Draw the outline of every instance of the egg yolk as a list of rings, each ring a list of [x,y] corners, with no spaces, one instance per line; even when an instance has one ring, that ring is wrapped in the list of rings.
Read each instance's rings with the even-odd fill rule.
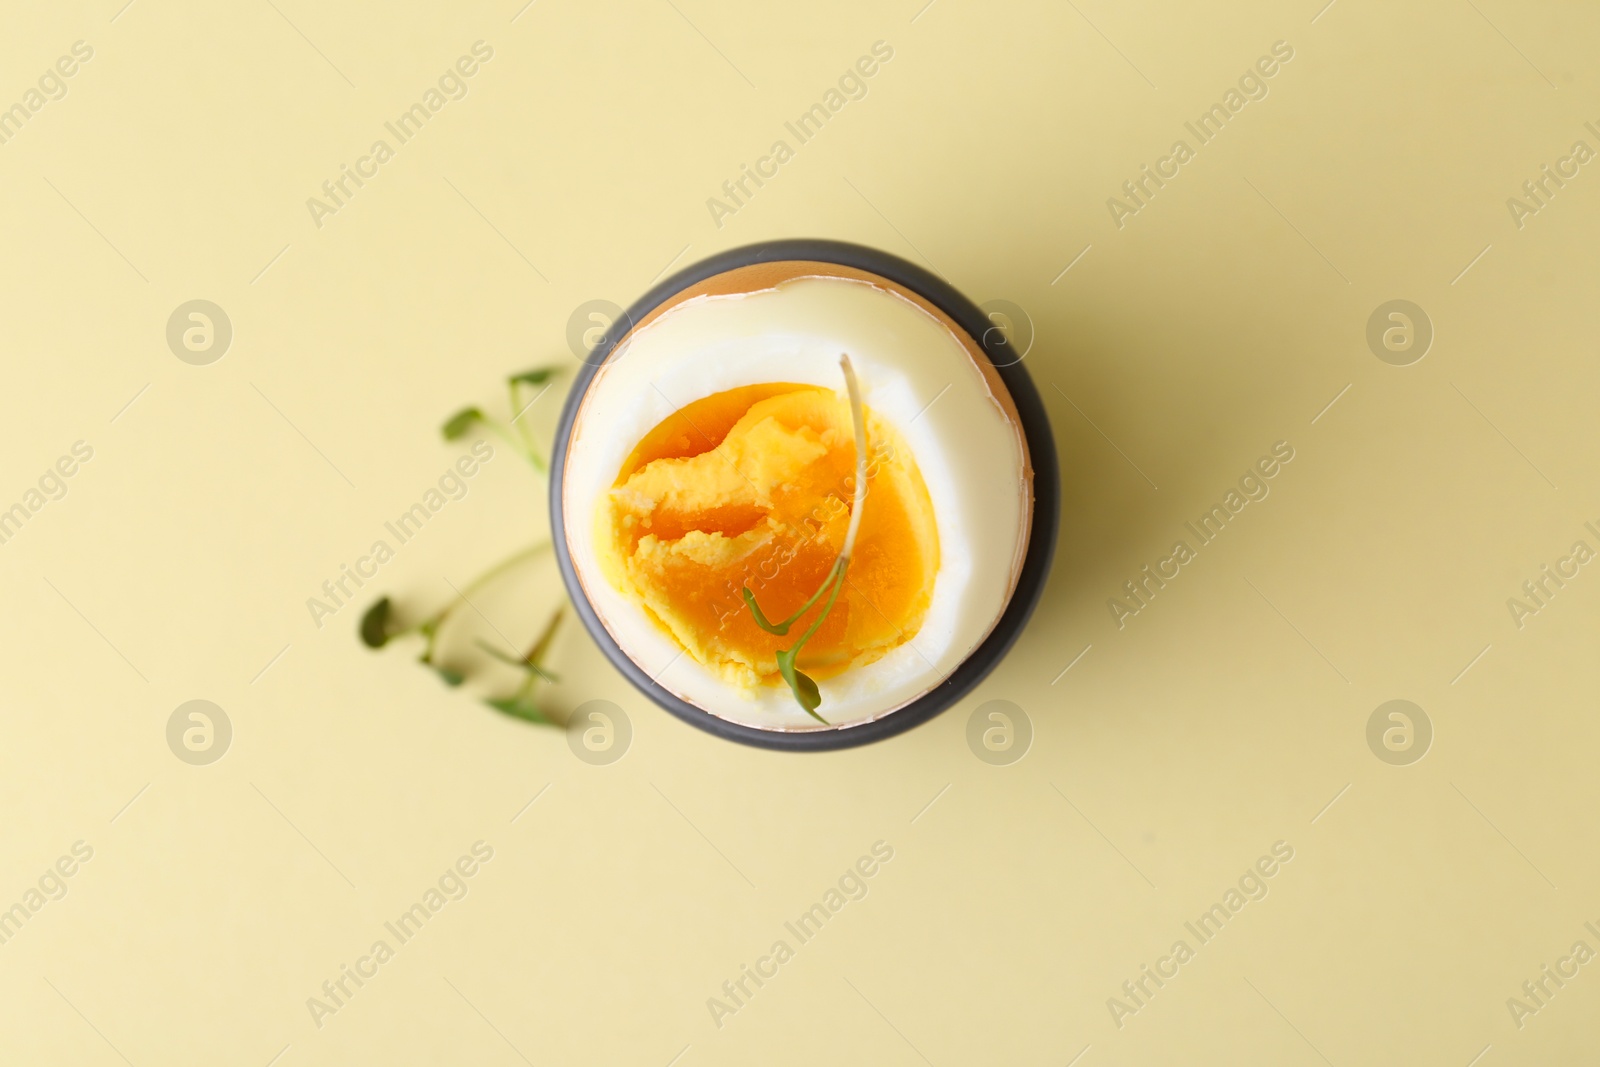
[[[740,594],[748,586],[768,620],[785,620],[819,589],[843,546],[854,500],[857,459],[850,407],[845,397],[829,389],[789,383],[771,383],[726,390],[696,401],[661,422],[638,443],[597,514],[597,537],[602,573],[621,591],[632,596],[694,659],[733,685],[781,684],[774,652],[792,646],[823,610],[826,594],[780,637],[760,629]],[[801,650],[797,666],[819,680],[877,659],[915,636],[927,612],[939,563],[939,544],[931,499],[910,450],[898,433],[867,410],[868,480],[860,526],[844,585],[825,621]]]

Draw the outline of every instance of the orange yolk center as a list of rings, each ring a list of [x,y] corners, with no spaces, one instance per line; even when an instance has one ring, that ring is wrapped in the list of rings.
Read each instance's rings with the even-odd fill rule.
[[[780,684],[774,652],[792,646],[823,610],[826,594],[780,637],[758,627],[740,592],[749,587],[768,620],[786,620],[819,589],[842,548],[854,503],[857,457],[849,403],[830,389],[787,383],[769,383],[719,392],[684,407],[647,433],[624,464],[596,519],[599,556],[606,578],[637,601],[693,658],[734,685]],[[814,677],[825,678],[877,659],[916,635],[926,613],[939,563],[939,545],[931,500],[911,453],[899,434],[867,411],[868,487],[854,551],[839,598],[799,655],[798,666]]]

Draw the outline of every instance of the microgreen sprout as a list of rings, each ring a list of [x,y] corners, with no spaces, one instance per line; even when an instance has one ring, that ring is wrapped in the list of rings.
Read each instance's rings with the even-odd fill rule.
[[[826,592],[827,598],[821,611],[808,628],[788,649],[776,650],[776,660],[779,672],[803,710],[818,721],[830,726],[817,710],[821,705],[821,696],[816,681],[799,669],[796,662],[800,650],[820,628],[832,609],[843,586],[860,525],[867,488],[867,442],[864,405],[861,398],[859,385],[848,355],[840,354],[840,365],[847,387],[853,426],[857,459],[853,505],[843,545],[827,575],[819,587],[794,614],[778,623],[771,622],[761,610],[753,592],[747,585],[742,588],[742,596],[756,623],[763,631],[785,637],[791,628]]]
[[[548,724],[552,721],[544,712],[535,699],[535,687],[541,680],[554,681],[558,680],[544,669],[543,662],[564,615],[565,607],[559,607],[552,615],[542,632],[520,659],[507,656],[485,642],[479,641],[479,647],[496,659],[525,671],[525,677],[517,690],[507,697],[486,699],[487,705],[505,714],[531,722]]]
[[[464,683],[465,673],[438,660],[438,636],[445,623],[473,592],[486,586],[516,566],[552,547],[547,537],[517,551],[467,583],[461,595],[432,614],[408,626],[399,623],[392,600],[385,595],[367,609],[359,624],[360,639],[370,648],[379,649],[399,638],[415,635],[424,639],[418,662],[435,672],[446,685],[456,687]],[[510,418],[505,422],[492,418],[476,406],[462,407],[440,426],[445,441],[459,440],[479,425],[503,439],[539,473],[547,474],[548,466],[522,417],[560,371],[554,367],[537,367],[506,378]],[[557,610],[529,649],[518,659],[479,641],[480,647],[493,658],[524,670],[525,676],[519,688],[507,697],[484,700],[488,705],[508,715],[538,724],[551,722],[534,699],[536,684],[556,680],[544,667],[544,659],[565,613],[564,607]],[[524,400],[524,390],[535,388],[539,390]]]
[[[489,416],[476,406],[466,406],[457,411],[442,424],[441,432],[445,440],[452,441],[463,437],[476,425],[480,425],[502,439],[542,474],[547,473],[547,463],[537,450],[526,424],[521,417],[544,390],[541,390],[524,404],[522,398],[522,387],[548,386],[558,370],[552,367],[538,367],[510,376],[506,379],[511,416],[509,422],[502,422]]]
[[[446,684],[453,687],[461,684],[465,677],[462,673],[437,661],[437,636],[444,623],[466,602],[465,597],[484,587],[520,563],[550,548],[549,540],[541,540],[512,554],[475,578],[464,587],[463,594],[425,618],[407,626],[397,625],[393,603],[386,595],[372,605],[362,617],[359,630],[362,641],[370,648],[378,649],[401,637],[416,635],[424,638],[424,646],[417,661],[435,671]]]

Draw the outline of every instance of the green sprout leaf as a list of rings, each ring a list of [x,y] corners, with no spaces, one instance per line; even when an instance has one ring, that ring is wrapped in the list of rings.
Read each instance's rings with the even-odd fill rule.
[[[464,436],[476,423],[487,421],[485,415],[478,407],[468,406],[455,413],[442,425],[441,430],[444,439],[448,441],[454,441]]]
[[[552,722],[533,701],[530,697],[520,695],[507,698],[489,699],[483,701],[486,705],[511,717],[534,723],[548,724]]]
[[[806,712],[820,722],[827,723],[815,710],[821,705],[820,691],[815,681],[795,666],[795,658],[799,645],[792,649],[777,651],[776,656],[780,674],[789,686],[797,701]]]
[[[560,368],[552,366],[531,369],[511,376],[507,379],[509,384],[522,383],[530,385],[540,385],[549,381],[558,373]]]
[[[391,635],[389,631],[389,622],[391,614],[391,600],[386,596],[376,602],[366,611],[361,620],[359,630],[362,641],[370,648],[376,649],[381,648],[387,643]]]

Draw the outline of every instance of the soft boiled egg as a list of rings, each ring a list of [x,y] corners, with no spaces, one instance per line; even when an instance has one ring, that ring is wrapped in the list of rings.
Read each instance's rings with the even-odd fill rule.
[[[878,276],[832,264],[787,261],[735,269],[678,293],[633,327],[598,369],[574,413],[560,489],[564,539],[581,592],[621,651],[660,686],[708,715],[772,732],[839,730],[888,716],[942,684],[989,635],[1011,599],[1028,546],[1033,504],[1032,466],[1014,403],[989,360],[969,335],[923,298]],[[849,356],[866,410],[867,478],[853,554],[831,609],[819,598],[782,637],[759,627],[743,593],[748,589],[768,620],[788,619],[818,591],[841,551],[856,503],[857,448],[839,357]],[[821,722],[807,713],[780,675],[776,658],[821,617],[795,664],[818,683]]]

